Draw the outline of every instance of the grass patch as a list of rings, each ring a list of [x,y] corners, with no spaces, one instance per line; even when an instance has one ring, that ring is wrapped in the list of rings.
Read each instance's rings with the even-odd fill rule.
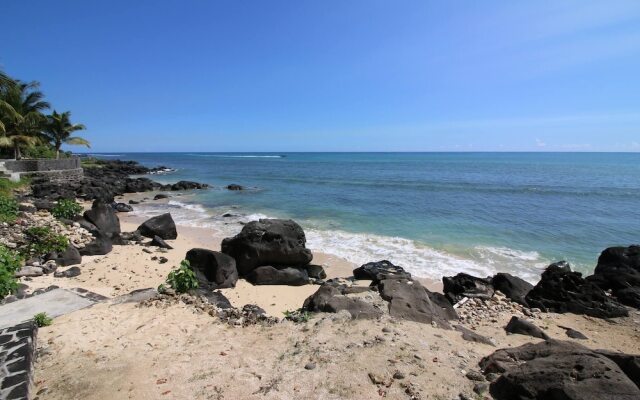
[[[33,319],[37,326],[40,327],[50,326],[53,322],[53,319],[48,316],[45,312],[43,312],[35,315]]]
[[[17,182],[14,182],[6,178],[0,178],[0,195],[12,196],[14,191],[22,188],[30,184],[30,179],[24,178]]]

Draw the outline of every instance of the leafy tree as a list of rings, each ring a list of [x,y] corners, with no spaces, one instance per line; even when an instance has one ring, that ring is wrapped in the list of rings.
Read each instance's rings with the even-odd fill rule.
[[[71,136],[73,132],[86,129],[85,125],[79,124],[72,124],[70,120],[71,113],[68,111],[62,113],[58,113],[54,110],[52,114],[47,117],[47,121],[43,133],[46,138],[52,142],[56,152],[56,158],[59,158],[62,144],[79,145],[90,147],[90,143],[84,138]]]
[[[50,107],[49,103],[44,100],[44,95],[39,89],[39,83],[34,81],[27,83],[9,80],[4,73],[0,80],[0,119],[1,123],[0,132],[0,146],[13,148],[15,159],[21,159],[21,149],[27,146],[32,146],[39,142],[39,135],[43,124],[46,119],[42,112]]]

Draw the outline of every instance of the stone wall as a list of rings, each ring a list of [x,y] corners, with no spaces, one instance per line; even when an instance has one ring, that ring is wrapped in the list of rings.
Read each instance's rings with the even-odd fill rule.
[[[30,391],[32,387],[33,371],[33,366],[36,344],[37,327],[33,321],[29,321],[9,328],[0,329],[0,399],[5,400],[28,400],[30,397]]]
[[[34,181],[43,180],[54,182],[65,182],[76,181],[82,179],[84,175],[82,167],[77,169],[66,170],[50,171],[28,172],[20,173],[21,177],[28,177]]]
[[[67,170],[80,169],[81,165],[80,158],[76,157],[65,159],[46,159],[24,160],[8,160],[4,162],[5,168],[13,172],[33,172],[52,171]]]

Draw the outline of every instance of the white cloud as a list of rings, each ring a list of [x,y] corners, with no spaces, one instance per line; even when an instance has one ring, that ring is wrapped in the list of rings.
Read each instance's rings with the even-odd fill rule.
[[[536,146],[539,147],[545,147],[547,145],[546,142],[545,142],[538,138],[536,138]]]

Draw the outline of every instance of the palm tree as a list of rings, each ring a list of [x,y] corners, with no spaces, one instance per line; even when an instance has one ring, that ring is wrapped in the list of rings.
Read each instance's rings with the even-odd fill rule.
[[[0,89],[0,120],[2,124],[2,136],[0,136],[0,147],[13,147],[15,159],[21,159],[21,148],[36,144],[39,140],[38,136],[45,118],[42,111],[50,107],[49,103],[43,100],[45,95],[39,90],[39,83],[34,81],[29,83],[4,79]]]
[[[75,145],[83,145],[90,148],[90,144],[87,140],[80,137],[76,137],[70,136],[73,132],[86,129],[85,125],[79,124],[72,124],[70,120],[71,113],[68,111],[62,113],[58,113],[54,110],[52,114],[47,117],[47,122],[43,132],[44,136],[50,140],[54,146],[56,151],[56,158],[59,158],[60,150],[62,144]]]

